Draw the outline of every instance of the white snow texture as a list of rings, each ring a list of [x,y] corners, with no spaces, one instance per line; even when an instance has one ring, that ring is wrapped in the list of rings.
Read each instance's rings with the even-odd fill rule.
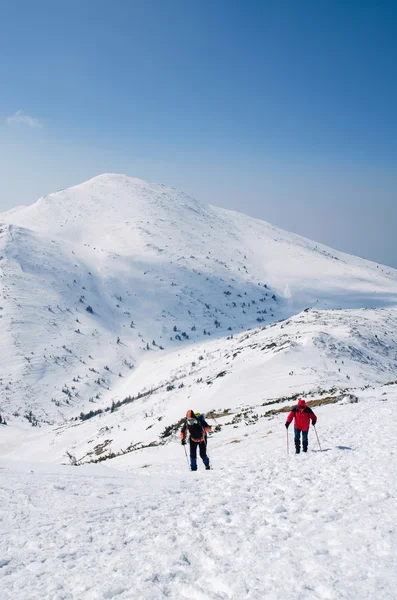
[[[394,419],[397,400],[397,270],[344,254],[238,213],[201,204],[178,191],[122,175],[107,174],[0,215],[0,483],[0,600],[157,600],[163,598],[195,600],[388,600],[397,597],[397,494]],[[187,409],[203,412],[212,428],[207,445],[212,469],[206,472],[199,458],[198,472],[191,472],[178,433]],[[310,427],[308,453],[294,455],[293,428],[284,429],[286,416],[299,397],[304,397],[319,418],[315,431]]]

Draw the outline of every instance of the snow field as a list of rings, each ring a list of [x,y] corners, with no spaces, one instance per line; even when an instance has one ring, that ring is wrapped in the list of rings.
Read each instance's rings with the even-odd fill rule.
[[[267,328],[248,331],[229,339],[214,340],[210,343],[191,344],[178,351],[150,354],[134,369],[131,379],[123,379],[114,401],[121,401],[128,396],[147,390],[154,390],[152,394],[87,420],[69,420],[54,426],[33,427],[25,420],[21,423],[16,418],[7,416],[9,425],[0,435],[0,455],[11,459],[30,460],[33,445],[35,460],[61,463],[65,461],[65,451],[74,454],[79,462],[86,462],[114,453],[124,452],[131,444],[138,446],[165,441],[160,437],[167,427],[178,422],[189,408],[206,412],[214,409],[219,413],[228,408],[231,413],[217,418],[223,433],[235,437],[243,436],[251,416],[259,416],[259,427],[264,427],[263,414],[294,402],[281,399],[298,393],[308,399],[316,399],[329,395],[338,396],[343,389],[362,396],[365,387],[386,392],[390,387],[377,388],[381,384],[396,380],[397,344],[393,332],[397,326],[397,309],[367,310],[309,311]],[[110,402],[97,401],[89,405],[94,409],[110,408]],[[237,424],[238,428],[232,423],[244,409],[248,411]],[[166,391],[169,383],[174,384],[174,389]],[[279,400],[279,404],[265,405]]]
[[[208,447],[215,469],[206,473],[199,460],[199,472],[189,473],[182,447],[176,442],[165,447],[141,450],[147,460],[145,469],[134,466],[143,460],[136,453],[108,462],[119,471],[95,464],[77,468],[1,461],[0,597],[4,600],[99,600],[111,598],[127,600],[171,598],[191,600],[290,599],[294,600],[393,599],[397,582],[396,480],[393,475],[397,466],[393,420],[396,404],[396,392],[392,390],[383,398],[369,396],[357,404],[335,405],[315,409],[319,417],[317,429],[324,452],[320,453],[314,431],[310,430],[308,455],[286,455],[285,414],[246,430],[250,435],[233,444],[227,435],[211,438]],[[294,445],[289,428],[290,452]]]
[[[0,411],[9,425],[0,427],[0,600],[155,600],[163,598],[194,600],[374,600],[394,598],[397,583],[396,490],[393,419],[397,398],[396,380],[397,352],[397,271],[332,250],[244,215],[200,204],[182,193],[126,176],[107,174],[39,200],[35,205],[0,215],[1,294]],[[314,397],[355,393],[361,402],[315,407],[323,450],[321,454],[312,430],[308,455],[286,455],[285,414],[262,416],[295,394]],[[136,450],[141,445],[153,444],[190,409],[220,412],[221,431],[210,437],[209,452],[214,470],[191,473],[176,435],[166,438],[169,443]],[[148,395],[82,422],[77,416],[151,389]],[[82,462],[127,450],[134,450],[99,465],[63,466],[69,451]],[[293,430],[289,429],[290,448],[293,452]]]
[[[9,420],[16,412],[21,422],[29,412],[41,423],[59,422],[91,409],[94,402],[109,403],[127,383],[133,388],[136,369],[145,359],[156,360],[161,355],[196,344],[203,344],[296,314],[310,306],[325,309],[389,308],[397,305],[397,270],[344,254],[245,215],[202,204],[178,191],[123,175],[104,174],[80,185],[42,198],[30,207],[19,207],[0,215],[0,338],[7,341],[0,349],[0,410]]]

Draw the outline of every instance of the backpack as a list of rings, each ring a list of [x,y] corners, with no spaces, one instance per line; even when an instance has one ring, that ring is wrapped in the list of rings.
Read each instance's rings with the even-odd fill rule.
[[[199,413],[194,413],[195,417],[195,421],[191,424],[187,423],[187,427],[190,435],[190,439],[195,442],[199,443],[205,440],[204,420],[204,416]]]

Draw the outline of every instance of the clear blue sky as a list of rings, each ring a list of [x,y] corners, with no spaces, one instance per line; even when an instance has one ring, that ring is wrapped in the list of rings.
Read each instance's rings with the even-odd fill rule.
[[[180,188],[205,202],[240,210],[339,249],[397,267],[397,3],[393,1],[341,0],[248,1],[222,0],[45,0],[2,0],[0,22],[0,210],[35,201],[39,196],[78,183],[104,171],[122,172]]]

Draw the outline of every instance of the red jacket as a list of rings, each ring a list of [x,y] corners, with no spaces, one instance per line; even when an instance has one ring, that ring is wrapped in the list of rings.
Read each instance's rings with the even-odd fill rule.
[[[286,422],[290,424],[294,418],[294,426],[298,429],[302,431],[308,431],[310,424],[310,420],[312,421],[314,426],[316,424],[317,418],[313,411],[307,406],[301,412],[297,405],[291,411],[288,416]]]

